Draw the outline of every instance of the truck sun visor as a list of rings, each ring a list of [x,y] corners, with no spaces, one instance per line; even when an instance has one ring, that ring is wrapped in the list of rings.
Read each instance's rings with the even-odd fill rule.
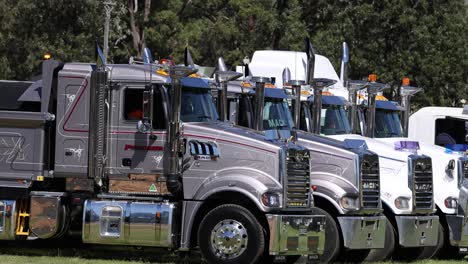
[[[265,97],[270,98],[286,99],[287,97],[287,96],[283,89],[270,88],[266,88],[265,91]],[[253,90],[249,91],[249,94],[255,94],[255,92],[256,91]]]
[[[199,88],[211,88],[211,84],[210,81],[205,79],[199,78],[198,78],[185,77],[181,79],[181,82],[182,86],[188,87]],[[169,77],[167,80],[167,83],[171,83],[171,79]]]
[[[387,101],[377,100],[376,103],[376,108],[379,109],[385,109],[389,110],[400,111],[404,109],[400,106],[396,104],[398,103],[391,101]]]
[[[344,98],[339,96],[322,96],[322,104],[325,105],[346,105],[346,102]],[[308,97],[308,99],[309,102],[313,102],[313,96]]]

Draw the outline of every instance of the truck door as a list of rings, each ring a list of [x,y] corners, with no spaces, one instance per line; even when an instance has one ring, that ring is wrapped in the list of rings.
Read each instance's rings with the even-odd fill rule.
[[[162,174],[163,164],[163,152],[166,134],[167,119],[163,106],[163,99],[160,88],[154,90],[154,94],[152,130],[145,132],[138,132],[137,127],[138,121],[142,119],[143,109],[143,94],[145,87],[142,85],[121,85],[113,98],[113,110],[112,122],[110,146],[110,154],[112,158],[109,179],[109,191],[116,193],[150,193],[159,194],[162,188],[167,191],[161,184],[166,184]]]

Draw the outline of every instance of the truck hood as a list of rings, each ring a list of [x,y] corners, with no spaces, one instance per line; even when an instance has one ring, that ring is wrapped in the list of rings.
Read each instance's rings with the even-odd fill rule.
[[[445,207],[445,199],[448,197],[458,197],[459,193],[458,182],[458,165],[457,160],[464,156],[457,152],[447,153],[445,148],[435,145],[419,142],[420,149],[417,153],[426,155],[432,158],[434,189],[434,194],[435,202],[444,213],[455,213],[455,209]],[[378,140],[390,145],[393,145],[396,141],[411,140],[407,138],[379,138]],[[452,175],[446,172],[446,168],[450,160],[455,160],[455,167]]]
[[[407,163],[408,156],[412,154],[411,152],[399,151],[395,150],[392,142],[391,144],[372,138],[370,138],[355,134],[345,134],[343,135],[333,135],[329,137],[339,140],[352,139],[360,139],[365,141],[369,149],[377,154],[382,158],[386,158],[403,162]]]
[[[290,145],[290,144],[277,140],[269,140],[261,133],[255,130],[233,125],[233,124],[225,122],[198,122],[196,123],[183,123],[184,136],[191,136],[195,135],[201,137],[208,138],[215,141],[220,140],[237,144],[243,145],[246,147],[250,147],[259,149],[263,149],[270,152],[278,152],[280,148]]]

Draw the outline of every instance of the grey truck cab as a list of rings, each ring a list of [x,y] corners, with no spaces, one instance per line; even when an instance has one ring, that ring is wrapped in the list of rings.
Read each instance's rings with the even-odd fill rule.
[[[160,65],[107,65],[102,69],[90,64],[44,61],[42,84],[31,87],[21,96],[22,100],[39,103],[37,111],[18,109],[0,111],[1,154],[0,171],[0,239],[7,240],[30,238],[48,239],[61,236],[72,231],[81,234],[84,243],[163,247],[184,252],[198,246],[204,258],[210,263],[253,263],[268,254],[280,256],[321,254],[324,246],[324,215],[312,215],[313,200],[309,177],[309,151],[293,143],[269,139],[259,132],[219,121],[210,93],[210,82],[204,79],[186,77],[195,71],[185,67],[164,68]],[[299,166],[304,169],[299,175],[295,169]]]

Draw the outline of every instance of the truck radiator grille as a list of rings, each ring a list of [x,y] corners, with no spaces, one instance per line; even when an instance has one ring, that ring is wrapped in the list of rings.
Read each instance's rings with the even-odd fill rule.
[[[458,168],[458,186],[460,187],[462,184],[464,179],[468,179],[468,158],[462,157],[464,158],[460,158],[459,157],[457,166]]]
[[[371,209],[376,208],[380,208],[380,188],[379,169],[379,165],[378,156],[374,155],[364,155],[360,165],[361,173],[361,206],[364,208],[369,208]]]
[[[413,203],[416,210],[425,209],[433,209],[433,190],[432,167],[431,158],[418,158],[413,160],[412,164],[413,170],[413,187],[412,185],[413,193]]]
[[[310,202],[310,172],[309,155],[308,151],[289,150],[287,160],[287,171],[286,194],[286,206],[292,208],[290,207],[294,207],[301,208],[308,207]]]

